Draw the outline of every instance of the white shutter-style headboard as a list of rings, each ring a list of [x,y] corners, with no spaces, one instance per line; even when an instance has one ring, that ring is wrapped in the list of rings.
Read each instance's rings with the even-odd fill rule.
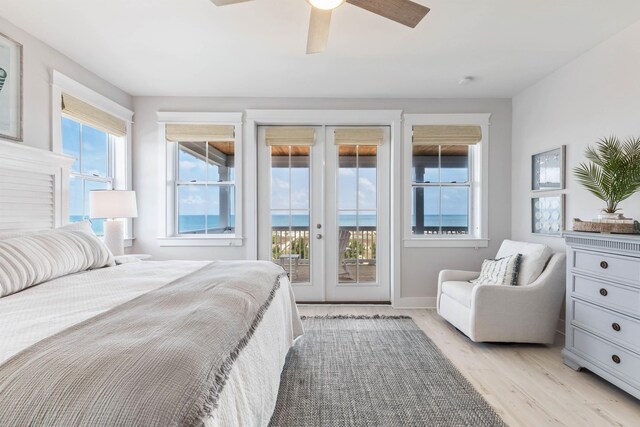
[[[13,230],[34,230],[47,229],[62,225],[64,218],[68,217],[68,188],[69,170],[74,159],[67,156],[10,142],[0,141],[0,231]]]

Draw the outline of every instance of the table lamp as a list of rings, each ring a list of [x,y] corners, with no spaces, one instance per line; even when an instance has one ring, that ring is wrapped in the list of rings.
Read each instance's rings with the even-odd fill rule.
[[[123,218],[137,218],[137,207],[135,191],[107,190],[92,190],[89,195],[90,213],[90,218],[95,219],[106,219],[104,226],[104,243],[110,249],[114,256],[119,256],[124,254],[124,222],[120,220]]]

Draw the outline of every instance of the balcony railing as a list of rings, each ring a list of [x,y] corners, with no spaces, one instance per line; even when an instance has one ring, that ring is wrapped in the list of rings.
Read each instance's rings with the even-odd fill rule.
[[[308,227],[272,227],[272,260],[278,260],[284,255],[298,255],[300,264],[308,264],[310,253],[310,231]],[[355,263],[358,258],[360,262],[375,263],[376,255],[377,236],[376,227],[366,226],[357,228],[351,226],[347,227],[340,227],[341,230],[347,230],[351,233],[350,238],[344,248],[344,258],[347,263]],[[337,249],[338,242],[335,242],[336,248]]]
[[[445,226],[441,227],[433,226],[424,226],[424,235],[465,235],[469,234],[469,228],[465,226]],[[413,227],[412,231],[415,235],[415,227]]]

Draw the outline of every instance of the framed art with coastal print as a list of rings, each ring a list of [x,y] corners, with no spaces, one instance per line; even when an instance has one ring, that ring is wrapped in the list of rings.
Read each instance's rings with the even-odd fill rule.
[[[18,43],[14,40],[0,33],[0,138],[8,139],[22,142],[22,45]]]

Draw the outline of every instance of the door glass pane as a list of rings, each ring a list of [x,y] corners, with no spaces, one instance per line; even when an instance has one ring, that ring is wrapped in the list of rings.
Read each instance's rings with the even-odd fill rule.
[[[338,242],[338,282],[343,283],[377,283],[376,255],[377,237],[377,146],[343,146],[338,147]]]
[[[272,261],[282,266],[288,273],[292,283],[310,283],[310,262],[311,258],[310,247],[311,226],[310,219],[310,162],[311,146],[271,146],[271,209]]]

